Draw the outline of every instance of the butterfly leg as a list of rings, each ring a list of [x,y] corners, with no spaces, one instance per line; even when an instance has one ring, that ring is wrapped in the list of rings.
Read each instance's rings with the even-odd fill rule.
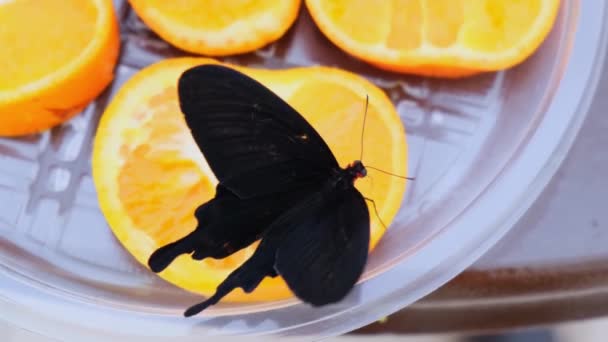
[[[364,199],[371,202],[375,213],[377,218],[378,218],[384,229],[385,231],[387,228],[387,227],[382,220],[378,213],[378,211],[374,200],[370,198],[364,197]]]

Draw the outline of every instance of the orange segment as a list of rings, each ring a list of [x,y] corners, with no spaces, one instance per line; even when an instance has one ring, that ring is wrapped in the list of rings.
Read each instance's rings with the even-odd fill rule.
[[[543,15],[543,1],[539,0],[532,1],[528,0],[524,1],[520,0],[516,1],[511,0],[509,1],[500,1],[471,3],[466,10],[466,19],[465,24],[462,29],[462,44],[470,48],[484,52],[496,53],[502,50],[511,49],[518,45],[521,38],[531,34],[530,28],[534,27],[536,19]]]
[[[381,40],[386,36],[390,29],[390,23],[379,21],[375,18],[386,18],[390,16],[391,12],[390,1],[379,1],[370,6],[369,0],[353,0],[348,2],[348,7],[344,7],[342,3],[334,1],[322,1],[319,5],[323,7],[323,11],[333,18],[335,25],[349,36],[357,37],[357,41],[374,44]],[[367,13],[361,17],[360,13]]]
[[[393,5],[391,17],[388,23],[392,23],[390,32],[386,39],[386,44],[388,48],[398,50],[409,50],[417,48],[422,44],[423,38],[423,30],[422,26],[423,20],[423,10],[422,3],[418,0],[411,0],[409,1],[393,1]]]
[[[424,18],[423,29],[425,34],[424,41],[433,46],[444,48],[448,47],[457,42],[460,28],[463,23],[464,0],[433,0],[431,1],[423,1],[423,13],[422,17]]]
[[[179,108],[176,85],[182,72],[194,66],[217,61],[201,58],[177,58],[159,62],[141,71],[123,85],[104,113],[94,142],[93,157],[93,177],[98,193],[100,206],[112,230],[125,247],[140,262],[146,266],[149,256],[160,246],[183,237],[195,228],[194,209],[213,197],[217,181],[191,136]],[[347,72],[325,67],[315,67],[280,70],[268,70],[234,67],[264,83],[300,111],[326,140],[343,167],[360,156],[359,144],[366,93],[370,99],[364,143],[364,163],[402,175],[407,173],[407,149],[403,127],[391,102],[381,90],[362,78]],[[182,255],[159,275],[169,282],[193,292],[210,296],[221,281],[252,254],[255,248],[255,244],[221,260],[207,259],[201,262],[193,260],[187,255]],[[405,182],[401,179],[370,171],[367,177],[356,183],[365,196],[375,199],[379,213],[385,223],[389,224],[398,211],[405,189]],[[246,295],[238,289],[228,296],[226,300],[239,301],[275,300],[291,297],[290,292],[281,278],[266,278],[252,294]],[[370,250],[374,247],[385,231],[370,205],[371,235]]]
[[[460,77],[486,71],[494,71],[508,68],[522,62],[538,48],[553,26],[559,6],[559,0],[397,0],[377,2],[338,0],[331,1],[317,0],[305,0],[312,17],[322,32],[337,46],[352,55],[386,70],[438,77]]]
[[[213,0],[183,0],[177,1],[155,0],[129,0],[133,8],[143,21],[164,40],[181,49],[194,53],[215,56],[219,56],[243,53],[253,51],[280,38],[295,21],[300,7],[300,0],[286,0],[282,1],[266,0],[233,0],[229,1]]]
[[[23,0],[0,1],[0,69],[2,73],[0,80],[0,135],[10,136],[34,133],[49,128],[66,120],[79,111],[102,91],[113,78],[113,69],[118,56],[119,40],[117,24],[111,0],[53,0],[45,1]]]

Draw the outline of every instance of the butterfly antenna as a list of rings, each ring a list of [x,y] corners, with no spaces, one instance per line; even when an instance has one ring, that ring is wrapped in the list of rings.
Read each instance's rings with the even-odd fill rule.
[[[386,174],[392,176],[403,179],[410,180],[415,180],[415,178],[413,177],[407,177],[391,173],[392,172],[385,171],[378,168],[372,167],[374,166],[365,165],[365,168],[375,170]]]
[[[359,160],[361,161],[363,160],[364,142],[364,135],[366,123],[366,119],[368,110],[369,102],[369,97],[366,93],[366,100],[365,105],[363,122],[361,134],[360,145],[360,156]],[[394,174],[374,167],[365,165],[367,166],[364,167],[371,169],[396,177],[408,180],[413,180],[416,178],[407,177]]]
[[[364,113],[363,123],[361,135],[360,144],[360,156],[359,160],[361,161],[363,159],[363,155],[364,141],[363,141],[365,129],[367,112],[368,111],[369,99],[368,95],[366,95],[366,99]]]
[[[375,214],[382,226],[383,226],[384,230],[387,230],[387,227],[382,220],[379,214],[374,200],[370,198],[364,197],[364,199],[371,202],[374,209]]]

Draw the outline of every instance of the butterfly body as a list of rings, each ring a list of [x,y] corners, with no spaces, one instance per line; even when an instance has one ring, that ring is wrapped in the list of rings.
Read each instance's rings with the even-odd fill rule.
[[[366,264],[370,237],[370,220],[365,198],[354,186],[355,180],[366,176],[367,170],[361,161],[355,161],[344,168],[340,167],[331,150],[313,127],[296,111],[278,96],[257,81],[233,69],[218,65],[202,65],[183,72],[178,84],[180,106],[193,137],[218,180],[215,197],[198,207],[195,213],[199,225],[192,233],[155,251],[147,262],[154,272],[161,272],[180,254],[190,254],[193,259],[199,260],[209,257],[221,259],[259,240],[259,244],[251,257],[235,270],[218,286],[214,295],[187,310],[184,315],[191,316],[216,303],[234,289],[240,287],[246,292],[253,291],[265,277],[281,276],[298,299],[315,306],[333,303],[345,297],[358,281]]]

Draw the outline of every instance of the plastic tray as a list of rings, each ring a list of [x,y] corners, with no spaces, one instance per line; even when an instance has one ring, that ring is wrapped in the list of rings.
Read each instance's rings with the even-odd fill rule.
[[[280,41],[252,54],[224,59],[230,62],[253,66],[276,68],[316,64],[333,65],[362,74],[384,89],[397,106],[408,134],[410,171],[417,181],[411,182],[398,216],[370,258],[364,279],[342,303],[315,309],[292,300],[255,304],[222,304],[193,319],[183,319],[182,311],[201,298],[172,286],[141,266],[117,243],[98,208],[90,171],[91,142],[100,113],[118,88],[139,69],[162,58],[184,55],[151,33],[123,1],[115,1],[122,27],[123,45],[116,78],[111,88],[71,122],[43,134],[19,139],[0,139],[0,320],[55,338],[119,339],[138,340],[150,336],[195,340],[206,334],[241,334],[322,337],[352,330],[398,310],[436,289],[467,267],[508,231],[548,182],[567,151],[585,117],[605,53],[606,2],[563,0],[555,27],[539,51],[522,65],[505,72],[487,74],[462,80],[437,80],[387,73],[370,67],[338,50],[316,29],[304,8],[296,24]]]

